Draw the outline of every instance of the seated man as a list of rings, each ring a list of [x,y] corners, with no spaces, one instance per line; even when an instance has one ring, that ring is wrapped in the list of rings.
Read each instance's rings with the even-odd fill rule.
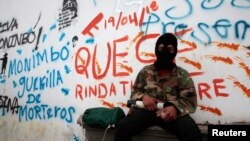
[[[152,126],[159,126],[164,129],[175,135],[181,141],[201,141],[201,134],[199,128],[195,122],[189,114],[195,112],[197,105],[196,93],[193,81],[186,70],[176,65],[173,61],[177,53],[177,39],[174,34],[169,33],[165,33],[158,38],[155,47],[155,52],[157,59],[154,63],[144,67],[138,74],[136,79],[134,85],[130,98],[133,100],[141,100],[143,103],[145,108],[130,108],[128,115],[119,121],[116,126],[115,137],[115,141],[132,141],[133,136]],[[164,109],[157,109],[157,102],[164,102]]]

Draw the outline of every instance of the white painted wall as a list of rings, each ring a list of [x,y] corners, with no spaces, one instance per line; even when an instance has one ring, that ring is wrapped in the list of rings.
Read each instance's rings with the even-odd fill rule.
[[[0,0],[0,59],[7,53],[8,58],[5,74],[0,74],[0,140],[8,141],[59,140],[84,141],[83,131],[76,122],[79,115],[83,113],[86,108],[101,106],[121,106],[126,113],[128,109],[124,106],[129,97],[132,84],[139,70],[144,66],[153,62],[154,44],[158,36],[164,32],[173,32],[179,35],[179,52],[175,62],[189,71],[195,82],[197,91],[199,108],[193,116],[198,123],[228,124],[238,122],[249,122],[250,116],[248,108],[250,104],[250,64],[249,60],[250,54],[249,28],[250,22],[249,12],[250,8],[250,2],[246,0],[237,1],[233,0],[212,0],[208,1],[180,0],[136,0],[120,0],[112,1],[88,0],[76,0],[77,7],[63,9],[63,0],[22,0]],[[74,36],[78,37],[77,42],[71,42]],[[0,70],[4,61],[0,60]]]

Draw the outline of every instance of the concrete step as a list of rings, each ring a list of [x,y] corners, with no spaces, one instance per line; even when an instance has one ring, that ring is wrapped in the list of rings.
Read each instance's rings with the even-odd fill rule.
[[[154,126],[149,128],[140,134],[134,137],[133,140],[134,141],[178,141],[178,139],[173,135],[157,126]],[[105,141],[113,141],[114,139],[114,129],[108,129],[105,135],[105,130],[105,129],[88,128],[84,127],[86,128],[83,128],[84,134],[85,132],[86,141],[102,141],[102,138],[105,136]],[[203,137],[203,141],[207,141],[207,125],[199,125],[199,127],[202,133]]]

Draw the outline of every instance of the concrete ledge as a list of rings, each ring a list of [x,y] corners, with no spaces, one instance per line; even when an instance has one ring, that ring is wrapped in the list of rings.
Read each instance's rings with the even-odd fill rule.
[[[155,140],[156,141],[178,141],[178,139],[173,135],[157,126],[154,126],[149,128],[140,134],[134,137],[133,140],[134,141],[151,141]],[[86,141],[101,141],[105,134],[105,140],[106,141],[113,141],[114,139],[114,129],[108,129],[106,133],[106,136],[105,133],[105,129],[88,128],[84,127],[86,128],[83,128],[85,135]],[[207,141],[207,125],[199,125],[199,127],[202,133],[203,137],[203,141]]]
[[[161,128],[157,126],[153,126],[144,131],[140,134],[136,136],[134,136],[133,141],[174,141],[178,141],[178,139],[173,135]],[[85,138],[85,141],[114,141],[114,129],[111,128],[106,131],[106,133],[105,134],[105,129],[101,129],[85,127],[83,123],[82,122],[82,115],[78,118],[77,123],[82,127]],[[203,141],[208,141],[207,137],[208,133],[208,125],[198,125],[198,126],[200,129],[203,137]],[[104,136],[105,136],[105,140],[102,140]]]

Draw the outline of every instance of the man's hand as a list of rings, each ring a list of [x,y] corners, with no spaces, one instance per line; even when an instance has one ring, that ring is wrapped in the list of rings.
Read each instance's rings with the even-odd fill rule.
[[[157,103],[160,102],[160,101],[148,95],[144,95],[142,98],[143,103],[146,110],[153,111],[157,109]]]
[[[168,106],[158,111],[157,112],[157,116],[160,117],[165,121],[171,121],[176,119],[177,117],[177,112],[176,108],[172,105],[170,106]]]

